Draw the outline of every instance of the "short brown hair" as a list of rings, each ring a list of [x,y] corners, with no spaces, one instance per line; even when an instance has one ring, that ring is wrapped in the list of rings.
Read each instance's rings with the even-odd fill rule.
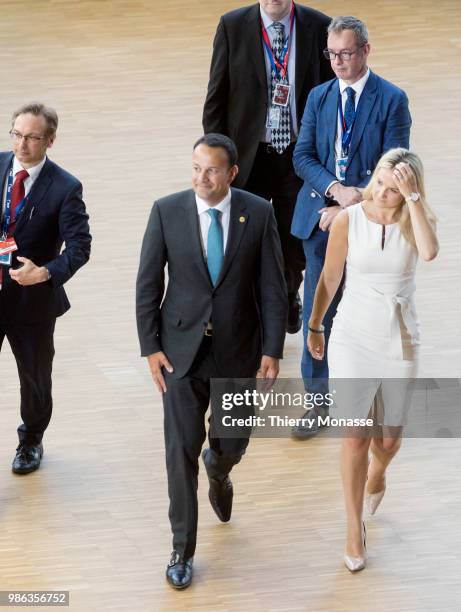
[[[22,106],[13,113],[12,118],[12,127],[16,119],[19,115],[26,114],[31,114],[35,116],[43,116],[46,122],[46,135],[53,138],[55,137],[58,125],[58,116],[56,112],[53,108],[38,102],[32,102]]]

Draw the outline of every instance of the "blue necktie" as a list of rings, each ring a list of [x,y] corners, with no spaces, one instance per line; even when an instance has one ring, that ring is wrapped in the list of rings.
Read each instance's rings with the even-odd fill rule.
[[[351,126],[354,119],[355,113],[355,91],[352,87],[347,87],[346,90],[347,95],[347,99],[345,105],[344,118],[346,126],[346,131],[348,131]]]
[[[216,285],[222,266],[224,258],[223,239],[223,229],[220,221],[221,211],[214,209],[210,209],[207,211],[211,218],[211,222],[207,239],[207,264],[211,279],[214,287]]]

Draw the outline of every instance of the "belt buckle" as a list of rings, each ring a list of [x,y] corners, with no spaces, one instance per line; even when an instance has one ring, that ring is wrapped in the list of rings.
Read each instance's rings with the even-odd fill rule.
[[[207,337],[212,337],[213,334],[213,330],[208,328],[206,328],[204,334]]]

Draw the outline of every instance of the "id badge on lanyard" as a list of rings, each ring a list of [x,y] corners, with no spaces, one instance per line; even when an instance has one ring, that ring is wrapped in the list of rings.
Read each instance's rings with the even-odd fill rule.
[[[8,232],[11,222],[11,197],[13,182],[13,167],[11,166],[8,175],[6,195],[5,206],[0,237],[0,265],[9,266],[11,265],[12,257],[12,253],[18,249],[14,236],[8,237]],[[25,196],[22,201],[17,205],[15,213],[15,219],[12,221],[15,222],[25,206],[27,199]]]
[[[340,182],[344,182],[346,178],[346,173],[348,157],[347,156],[345,157],[341,157],[336,159],[336,175],[338,179]]]
[[[347,129],[342,107],[342,101],[341,94],[339,94],[338,107],[340,118],[340,123],[342,128],[341,147],[341,157],[336,159],[336,175],[340,182],[344,182],[346,178],[346,174],[349,150],[352,136],[352,132],[354,125],[357,111],[354,112],[354,116],[348,129]]]
[[[278,106],[286,107],[289,102],[289,94],[290,96],[291,85],[284,83],[276,83],[273,94],[272,103],[273,105]]]
[[[277,106],[270,106],[268,112],[266,124],[266,128],[271,129],[278,129],[280,124],[281,108]]]
[[[294,14],[294,3],[292,6],[290,20],[290,31],[284,47],[278,60],[274,55],[268,34],[261,20],[261,23],[263,40],[272,71],[280,81],[275,84],[270,106],[268,112],[266,127],[272,129],[278,129],[280,124],[281,112],[281,107],[287,107],[290,99],[291,87],[287,80],[288,67],[293,31],[295,15]]]

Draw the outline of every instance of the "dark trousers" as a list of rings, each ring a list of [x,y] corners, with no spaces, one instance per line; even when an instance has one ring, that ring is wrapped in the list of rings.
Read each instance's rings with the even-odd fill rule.
[[[18,428],[19,441],[29,445],[38,445],[41,441],[44,433],[50,421],[52,412],[52,364],[55,351],[53,337],[56,319],[33,324],[4,323],[0,314],[0,350],[5,336],[6,336],[16,360],[20,383],[20,393],[21,397],[20,410],[22,423]]]
[[[166,373],[165,377],[167,389],[163,396],[164,412],[164,425],[168,490],[170,502],[169,517],[173,534],[173,548],[182,556],[188,558],[194,555],[196,545],[198,514],[197,494],[199,465],[198,461],[201,449],[206,436],[204,417],[210,401],[210,378],[221,378],[213,354],[211,337],[205,337],[188,373],[182,379],[175,379]],[[220,438],[214,437],[216,428],[211,413],[210,420],[209,437],[210,453],[208,471],[210,476],[219,480],[225,477],[240,460],[244,453],[248,444],[248,439]]]
[[[269,144],[260,143],[250,175],[244,189],[272,202],[279,233],[284,260],[285,276],[289,297],[291,299],[296,295],[303,278],[302,274],[305,268],[305,259],[301,241],[291,234],[291,225],[297,196],[303,182],[294,172],[292,157],[295,144],[293,142],[282,154],[278,154]]]
[[[333,321],[342,293],[342,286],[341,284],[329,307],[322,321],[325,329],[325,352],[322,360],[314,359],[308,351],[306,344],[308,329],[308,322],[311,316],[316,288],[324,265],[329,232],[322,231],[317,225],[309,239],[302,241],[307,262],[304,279],[303,318],[303,333],[304,341],[301,368],[302,377],[307,387],[312,391],[323,391],[329,376],[328,365],[328,343]],[[323,379],[323,383],[316,384],[316,379]]]

